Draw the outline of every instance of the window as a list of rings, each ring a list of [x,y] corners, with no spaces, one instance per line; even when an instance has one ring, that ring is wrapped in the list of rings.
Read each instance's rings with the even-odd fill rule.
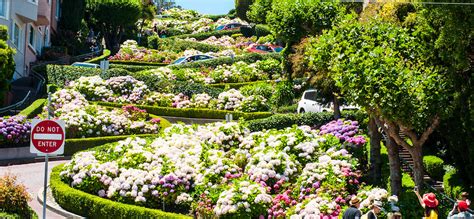
[[[44,44],[47,48],[49,46],[50,40],[50,32],[49,27],[50,26],[46,27],[45,32]]]
[[[8,4],[7,0],[0,0],[0,17],[2,17],[7,19],[8,15]]]
[[[316,101],[316,92],[312,91],[310,92],[306,92],[304,96],[304,99],[309,100]]]
[[[13,24],[12,38],[12,42],[17,48],[17,49],[21,50],[20,43],[21,36],[20,38],[21,33],[21,29],[19,25],[15,22]]]
[[[37,4],[37,0],[28,0],[28,2],[35,4]]]
[[[61,5],[60,0],[56,0],[56,7],[55,16],[57,20],[60,18],[60,11],[61,13],[60,9],[61,11],[60,7],[61,9],[60,3]]]
[[[28,33],[29,41],[28,39],[29,46],[33,47],[31,48],[36,48],[34,47],[35,43],[35,29],[33,25],[29,24],[28,29]]]

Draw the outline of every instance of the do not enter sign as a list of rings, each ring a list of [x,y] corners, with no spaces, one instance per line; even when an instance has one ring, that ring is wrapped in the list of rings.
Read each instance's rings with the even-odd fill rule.
[[[43,154],[52,154],[56,155],[63,154],[64,150],[65,134],[65,126],[63,121],[59,120],[32,120],[32,126],[30,148],[30,153]]]

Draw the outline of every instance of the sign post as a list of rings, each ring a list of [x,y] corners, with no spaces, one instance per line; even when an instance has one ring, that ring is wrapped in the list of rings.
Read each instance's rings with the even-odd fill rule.
[[[46,204],[47,184],[48,162],[49,155],[58,155],[63,154],[64,150],[65,136],[65,125],[64,121],[58,120],[51,120],[51,95],[49,92],[48,97],[48,119],[44,120],[34,119],[32,122],[32,129],[30,139],[30,153],[36,154],[40,156],[45,156],[45,168],[44,179],[43,202],[43,218],[46,219]]]

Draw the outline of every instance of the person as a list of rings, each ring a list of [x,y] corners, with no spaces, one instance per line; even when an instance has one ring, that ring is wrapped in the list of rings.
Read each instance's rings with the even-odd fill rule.
[[[462,192],[461,195],[461,200],[466,202],[469,207],[471,205],[471,201],[468,199],[469,195],[467,192]]]
[[[379,214],[382,209],[382,202],[378,200],[374,200],[372,205],[370,206],[371,210],[362,216],[362,219],[377,219],[377,215],[379,215]]]
[[[360,210],[358,209],[360,206],[360,200],[357,196],[353,196],[349,202],[350,206],[344,213],[342,218],[345,219],[360,219],[362,214]]]
[[[423,195],[423,199],[420,195],[418,191],[417,187],[415,187],[414,191],[418,198],[421,205],[425,210],[424,217],[422,218],[427,219],[438,219],[438,205],[439,203],[437,199],[436,200],[436,195],[433,193],[428,193]]]
[[[467,202],[465,201],[459,201],[448,215],[448,219],[474,219],[474,217],[471,213],[467,212],[468,208],[469,208]]]

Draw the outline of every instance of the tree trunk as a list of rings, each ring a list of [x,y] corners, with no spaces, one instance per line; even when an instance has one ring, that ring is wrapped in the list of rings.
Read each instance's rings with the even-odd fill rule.
[[[402,177],[400,160],[399,155],[399,147],[396,143],[393,138],[387,136],[387,140],[386,145],[388,154],[390,170],[390,184],[391,194],[399,196],[400,195],[401,187],[401,179]]]
[[[414,163],[413,166],[413,175],[416,186],[420,189],[423,187],[423,179],[424,173],[423,166],[422,149],[422,145],[417,145],[413,142],[413,147],[408,149],[412,157]]]
[[[335,119],[339,119],[341,116],[340,108],[340,104],[339,100],[336,95],[333,95],[333,101],[334,113],[334,117]]]
[[[292,82],[293,77],[292,72],[291,63],[289,60],[289,56],[291,53],[292,42],[287,42],[282,52],[282,65],[284,74],[286,74],[288,81]]]
[[[380,141],[382,140],[382,136],[380,132],[378,131],[378,127],[373,117],[370,117],[368,125],[369,132],[370,138],[370,178],[372,179],[372,183],[376,185],[380,185],[381,181],[381,151],[380,153],[381,148]]]

